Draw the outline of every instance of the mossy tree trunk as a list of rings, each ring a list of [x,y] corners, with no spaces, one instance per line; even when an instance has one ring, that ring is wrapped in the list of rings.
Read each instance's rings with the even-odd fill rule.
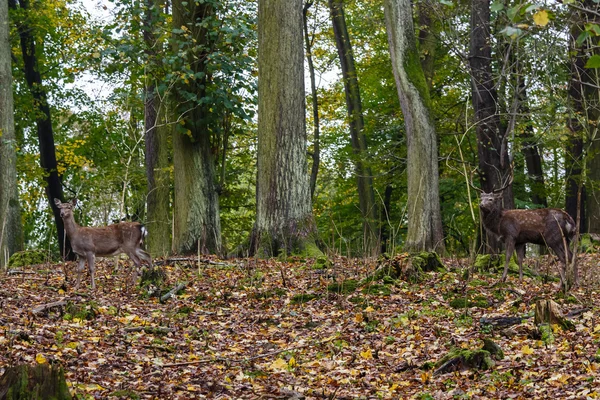
[[[311,252],[315,250],[316,225],[312,213],[306,155],[305,94],[304,86],[302,0],[259,0],[258,39],[258,65],[259,69],[258,86],[258,139],[257,208],[256,219],[250,242],[250,251],[261,256],[272,256],[284,252]]]
[[[8,2],[2,1],[0,5],[0,267],[5,267],[10,255],[22,249],[22,232],[19,201],[18,197],[16,163],[16,142],[14,120],[14,107],[12,85],[11,49],[9,35]]]
[[[168,114],[165,93],[159,93],[156,84],[162,77],[157,73],[159,60],[158,51],[163,47],[162,43],[157,43],[157,37],[154,33],[153,27],[159,19],[159,11],[164,5],[164,0],[147,0],[144,24],[144,38],[147,59],[146,66],[145,101],[145,149],[146,173],[148,182],[147,193],[147,216],[146,223],[148,230],[147,249],[154,256],[167,256],[171,248],[170,193],[169,158],[169,138],[171,129],[165,118]]]
[[[360,91],[351,43],[344,15],[343,0],[329,0],[329,5],[335,39],[341,66],[350,128],[351,142],[354,153],[354,163],[358,189],[359,204],[363,220],[364,241],[366,254],[374,254],[378,252],[379,235],[377,211],[373,186],[372,172],[368,162],[367,140],[364,130],[364,124]]]
[[[445,249],[443,237],[439,197],[437,137],[431,116],[431,108],[428,88],[420,61],[414,30],[412,7],[410,0],[386,0],[384,3],[389,43],[393,69],[400,102],[405,122],[407,138],[408,212],[408,229],[405,246],[407,251],[435,251],[441,254]]]
[[[471,71],[472,91],[472,100],[476,127],[480,178],[481,188],[488,193],[500,188],[507,182],[511,173],[511,167],[508,155],[508,139],[505,135],[506,130],[501,120],[497,93],[492,74],[492,56],[490,28],[490,0],[473,0],[471,11],[470,54],[469,61]],[[503,192],[503,206],[507,209],[515,208],[511,184]],[[485,239],[490,251],[497,252],[501,249],[501,243],[498,238],[491,234]]]
[[[39,364],[34,366],[22,365],[8,368],[0,378],[0,399],[13,400],[27,400],[31,399],[48,400],[71,400],[71,396],[65,380],[62,368],[45,364]]]
[[[177,0],[173,2],[173,28],[179,30],[186,28],[182,36],[176,38],[181,47],[177,50],[186,55],[186,60],[197,78],[184,82],[179,86],[174,107],[178,120],[183,122],[173,134],[174,172],[174,223],[172,250],[177,253],[221,253],[221,231],[214,155],[212,151],[210,132],[208,125],[210,107],[205,103],[190,103],[185,93],[191,93],[199,99],[204,99],[207,95],[207,88],[212,79],[207,67],[209,53],[212,49],[211,36],[208,31],[209,24],[203,24],[204,20],[212,17],[214,10],[210,2],[192,2]],[[188,29],[194,42],[191,46],[186,36]]]

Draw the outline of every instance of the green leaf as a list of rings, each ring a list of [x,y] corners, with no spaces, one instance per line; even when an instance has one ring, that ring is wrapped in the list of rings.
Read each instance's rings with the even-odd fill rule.
[[[600,55],[592,55],[588,60],[585,65],[585,68],[591,69],[592,68],[600,68]]]
[[[590,37],[590,33],[587,31],[583,31],[578,37],[576,41],[577,45],[581,46],[585,40],[586,40]]]
[[[505,35],[513,39],[514,39],[523,33],[523,29],[522,31],[521,29],[509,26],[507,26],[501,31],[500,32],[500,33]]]
[[[490,9],[493,13],[494,12],[500,11],[504,9],[504,5],[502,2],[498,1],[495,1],[491,4]]]
[[[585,31],[587,32],[591,32],[596,36],[600,36],[600,26],[596,24],[588,23],[586,24],[585,25]]]

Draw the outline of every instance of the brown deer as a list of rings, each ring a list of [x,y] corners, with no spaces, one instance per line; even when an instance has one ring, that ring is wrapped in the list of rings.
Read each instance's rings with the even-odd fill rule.
[[[506,257],[502,281],[506,280],[510,258],[516,249],[517,254],[520,280],[522,277],[522,264],[525,252],[526,243],[545,245],[554,251],[564,266],[560,272],[562,284],[564,283],[566,268],[573,255],[569,247],[571,241],[575,235],[576,225],[570,215],[561,209],[551,208],[534,209],[530,210],[516,209],[507,210],[502,208],[502,194],[495,191],[491,193],[481,192],[480,208],[482,215],[482,223],[486,229],[496,235],[504,242],[506,250]]]
[[[122,222],[104,227],[81,227],[74,221],[73,210],[76,204],[76,198],[66,204],[55,198],[54,202],[60,210],[60,215],[64,222],[65,229],[70,241],[72,249],[78,258],[76,291],[79,287],[84,266],[87,259],[92,285],[92,290],[95,290],[95,256],[104,257],[117,255],[123,253],[127,254],[133,261],[136,269],[133,274],[133,280],[137,280],[137,270],[141,265],[141,261],[145,261],[152,268],[152,260],[149,254],[141,248],[146,230],[139,222]]]

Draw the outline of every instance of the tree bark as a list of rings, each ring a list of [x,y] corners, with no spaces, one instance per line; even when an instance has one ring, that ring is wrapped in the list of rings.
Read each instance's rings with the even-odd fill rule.
[[[286,253],[320,253],[315,245],[316,225],[312,214],[306,155],[305,102],[303,54],[302,0],[259,0],[258,23],[258,144],[257,201],[256,220],[250,242],[250,252],[266,257]]]
[[[420,61],[414,29],[411,0],[384,0],[387,30],[393,69],[400,102],[405,122],[407,139],[408,212],[408,229],[405,246],[408,251],[429,251],[444,252],[444,243],[439,198],[437,137],[431,116],[431,106],[428,88]]]
[[[481,186],[484,191],[489,193],[504,186],[508,182],[511,170],[508,154],[508,139],[504,134],[505,130],[501,121],[497,93],[492,74],[492,53],[490,43],[490,0],[473,0],[471,14],[470,53],[469,63],[471,69],[472,91],[472,98],[477,136],[480,180]],[[503,207],[507,209],[515,208],[511,184],[503,191]],[[497,252],[502,248],[499,239],[488,234],[487,243],[492,251]]]
[[[75,256],[71,249],[68,237],[65,241],[64,226],[59,211],[54,202],[54,198],[63,199],[63,193],[61,180],[58,174],[52,123],[49,105],[47,99],[47,94],[42,81],[38,59],[36,55],[36,45],[32,31],[33,27],[28,25],[26,18],[17,23],[17,27],[20,38],[21,48],[24,65],[25,77],[37,108],[36,117],[37,132],[40,154],[40,164],[45,173],[46,186],[45,191],[49,204],[54,216],[60,250],[63,258],[72,260]],[[29,0],[19,0],[19,7],[27,13],[29,9]],[[9,6],[14,9],[18,8],[16,0],[9,0]]]
[[[600,22],[599,12],[600,8],[594,0],[585,0],[581,2],[582,9],[574,11],[570,42],[571,47],[571,77],[569,91],[572,102],[571,124],[573,136],[573,148],[577,151],[577,142],[581,139],[582,149],[579,165],[585,169],[579,178],[575,176],[574,181],[583,182],[585,189],[585,196],[581,195],[584,211],[581,215],[581,232],[600,232],[600,135],[598,129],[598,123],[600,119],[600,79],[597,68],[585,68],[585,64],[590,57],[600,54],[598,47],[600,40],[593,33],[580,43],[576,43],[579,35],[586,30],[586,26],[598,26]],[[574,197],[570,202],[576,204],[578,193],[575,189],[575,185],[571,183],[572,188],[568,194]]]
[[[188,57],[187,61],[195,74],[202,73],[200,77],[180,87],[180,91],[177,96],[177,113],[182,122],[183,132],[176,132],[173,136],[174,170],[174,226],[172,247],[174,252],[183,254],[200,252],[204,254],[213,253],[220,254],[222,249],[220,220],[214,156],[211,147],[211,138],[206,119],[209,113],[209,105],[194,103],[190,108],[189,103],[182,95],[182,91],[194,92],[200,100],[206,97],[206,88],[212,82],[206,66],[208,52],[212,45],[208,30],[201,22],[211,17],[214,11],[210,3],[198,3],[176,0],[173,4],[173,27],[180,30],[182,26],[189,27],[196,49],[187,49]]]
[[[314,0],[309,0],[304,4],[303,11],[303,23],[304,37],[306,52],[306,57],[309,69],[309,74],[311,85],[311,94],[313,118],[313,142],[312,163],[310,179],[310,188],[311,198],[313,198],[315,192],[317,179],[320,163],[320,132],[319,109],[319,105],[317,93],[314,66],[312,55],[312,42],[309,36],[308,27],[308,12],[310,8],[314,3]]]
[[[51,366],[45,362],[45,364],[27,365],[20,365],[8,368],[0,378],[0,399],[14,400],[19,399],[60,400],[69,400],[72,398],[67,385],[62,368],[58,366]]]
[[[363,218],[363,230],[365,234],[365,254],[378,253],[379,231],[377,224],[377,208],[374,194],[372,172],[368,163],[367,140],[363,130],[364,126],[361,97],[352,48],[344,15],[343,0],[329,0],[329,5],[335,39],[342,70],[349,121],[352,147],[354,151],[354,163],[357,180],[360,210]]]
[[[155,83],[163,78],[156,72],[159,61],[157,50],[162,48],[162,43],[158,43],[153,31],[153,27],[157,21],[156,14],[163,4],[163,0],[147,0],[144,24],[144,38],[147,60],[146,67],[145,100],[144,108],[145,114],[145,150],[146,172],[148,182],[147,193],[147,216],[146,223],[148,230],[147,248],[153,257],[168,255],[171,247],[170,196],[169,156],[168,141],[170,129],[165,120],[167,103],[165,93],[159,93]]]
[[[12,82],[11,51],[9,33],[8,2],[2,1],[0,5],[0,217],[0,268],[5,267],[9,257],[15,252],[22,249],[22,228],[18,195],[16,163],[16,151],[17,147],[14,122],[14,108]]]
[[[429,90],[431,91],[433,84],[435,56],[438,42],[437,36],[439,33],[440,26],[439,22],[434,15],[434,8],[436,5],[432,0],[424,0],[417,3],[418,19],[419,24],[418,31],[418,36],[421,64],[423,71]]]

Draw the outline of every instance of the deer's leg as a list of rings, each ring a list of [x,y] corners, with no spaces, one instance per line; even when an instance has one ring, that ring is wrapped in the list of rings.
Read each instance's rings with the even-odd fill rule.
[[[506,281],[507,275],[508,274],[509,262],[515,249],[515,241],[509,238],[508,237],[505,243],[506,251],[505,261],[505,265],[502,277],[502,282]]]
[[[78,255],[77,258],[78,258],[77,273],[77,278],[75,287],[75,291],[77,291],[80,285],[82,273],[85,267],[85,258],[82,258],[84,257]]]
[[[523,244],[516,245],[516,249],[517,257],[519,268],[519,277],[520,281],[522,281],[523,275],[522,266],[523,260],[525,255],[526,245],[525,243],[521,243]]]
[[[139,257],[137,255],[135,250],[133,251],[128,253],[128,255],[133,262],[134,262],[134,266],[133,269],[131,273],[131,283],[132,287],[136,285],[139,271],[141,265],[141,261]]]
[[[96,290],[95,281],[95,255],[92,253],[88,253],[87,255],[88,269],[90,274],[92,286],[92,290]]]

